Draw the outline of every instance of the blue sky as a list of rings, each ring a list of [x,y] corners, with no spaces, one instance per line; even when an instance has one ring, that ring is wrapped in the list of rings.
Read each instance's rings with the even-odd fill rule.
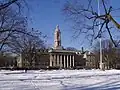
[[[72,36],[73,35],[71,25],[70,23],[65,21],[65,16],[63,14],[62,9],[64,4],[66,0],[28,0],[31,2],[28,2],[29,8],[29,13],[26,15],[28,15],[30,20],[29,22],[29,26],[30,28],[34,28],[41,31],[44,34],[48,36],[47,43],[51,45],[52,47],[54,43],[54,31],[57,24],[59,25],[62,35],[62,46],[67,47],[74,47],[78,49],[81,49],[81,47],[86,47],[84,48],[89,49],[91,48],[87,42],[87,41],[84,41],[84,39],[85,38],[80,38],[76,40],[73,39]],[[110,0],[110,4],[111,4],[117,8],[119,5],[120,0],[119,2],[119,0]],[[120,21],[118,18],[116,19],[119,21]],[[83,40],[84,42],[83,44]]]

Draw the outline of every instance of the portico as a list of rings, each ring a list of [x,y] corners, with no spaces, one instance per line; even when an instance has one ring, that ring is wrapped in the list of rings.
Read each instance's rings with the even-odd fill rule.
[[[63,68],[73,68],[74,66],[74,59],[75,57],[74,52],[67,51],[61,50],[60,49],[58,54],[58,50],[56,51],[57,50],[52,50],[50,53],[50,67],[54,67]]]

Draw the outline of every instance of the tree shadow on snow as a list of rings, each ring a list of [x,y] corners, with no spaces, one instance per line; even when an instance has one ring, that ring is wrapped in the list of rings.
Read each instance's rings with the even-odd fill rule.
[[[105,80],[107,81],[96,83],[97,84],[92,84],[84,86],[82,86],[78,87],[80,86],[76,87],[75,85],[71,86],[63,85],[63,89],[61,90],[119,90],[120,88],[120,81],[118,81],[108,82],[111,80]]]

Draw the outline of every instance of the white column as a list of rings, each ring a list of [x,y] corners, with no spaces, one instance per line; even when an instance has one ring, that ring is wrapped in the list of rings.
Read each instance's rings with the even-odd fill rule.
[[[70,69],[71,67],[71,54],[70,56]]]
[[[50,67],[52,67],[52,55],[50,55]]]
[[[73,68],[74,66],[74,54],[73,56]]]
[[[68,67],[68,63],[69,65],[68,58],[68,54],[67,57],[67,69]]]
[[[65,56],[64,54],[64,69],[66,66],[65,60],[66,62],[65,57]]]
[[[56,55],[54,55],[54,61],[53,62],[55,67],[56,65]]]
[[[59,55],[57,55],[57,66],[59,66]]]
[[[60,55],[60,67],[63,67],[62,62],[62,55]]]

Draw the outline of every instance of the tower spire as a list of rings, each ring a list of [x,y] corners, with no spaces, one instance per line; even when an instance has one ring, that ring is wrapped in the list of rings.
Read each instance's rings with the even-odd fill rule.
[[[59,29],[59,25],[56,25],[56,29]]]
[[[61,49],[61,33],[59,27],[59,25],[57,25],[55,30],[54,37],[54,49]]]
[[[60,31],[59,26],[60,25],[56,25],[56,30],[54,31]]]

